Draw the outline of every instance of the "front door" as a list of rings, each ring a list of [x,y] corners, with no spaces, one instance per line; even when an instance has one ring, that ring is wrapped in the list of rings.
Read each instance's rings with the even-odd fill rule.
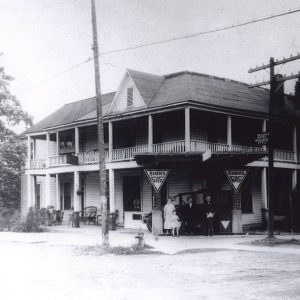
[[[63,202],[63,206],[64,210],[70,210],[71,208],[71,184],[69,183],[64,183],[63,186],[63,193],[64,197]]]
[[[123,197],[124,211],[141,211],[141,205],[140,184],[140,176],[124,176],[123,179]]]

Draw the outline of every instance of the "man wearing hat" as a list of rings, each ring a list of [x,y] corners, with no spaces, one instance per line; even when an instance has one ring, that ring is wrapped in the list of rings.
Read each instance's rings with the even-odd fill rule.
[[[207,233],[207,235],[213,236],[213,218],[215,213],[214,212],[213,207],[211,201],[211,196],[209,195],[207,195],[205,199],[206,199],[206,204],[205,209],[206,215]]]

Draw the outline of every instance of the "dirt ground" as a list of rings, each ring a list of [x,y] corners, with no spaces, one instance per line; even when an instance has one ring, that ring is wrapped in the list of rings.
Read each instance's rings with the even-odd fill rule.
[[[268,247],[256,247],[254,251],[241,247],[224,248],[224,243],[220,242],[220,247],[206,248],[198,248],[191,243],[193,250],[184,249],[173,254],[168,254],[117,256],[110,254],[100,256],[87,251],[87,255],[81,251],[91,244],[94,236],[82,231],[65,235],[58,233],[26,234],[10,233],[0,233],[0,299],[75,299],[116,299],[156,299],[259,299],[300,299],[300,250],[293,248],[293,253],[283,253],[273,248],[270,252]],[[173,239],[169,236],[170,242],[187,244],[188,240],[183,238]],[[202,245],[207,240],[203,239],[199,241]],[[119,234],[119,238],[125,240],[123,235]],[[194,243],[199,242],[195,236]]]

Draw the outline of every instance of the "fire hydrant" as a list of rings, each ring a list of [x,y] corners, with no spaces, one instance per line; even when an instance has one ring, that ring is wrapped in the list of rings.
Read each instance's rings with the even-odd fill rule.
[[[140,248],[144,248],[145,243],[144,238],[144,233],[142,232],[138,232],[137,236],[134,237],[137,239],[138,239],[138,245]]]

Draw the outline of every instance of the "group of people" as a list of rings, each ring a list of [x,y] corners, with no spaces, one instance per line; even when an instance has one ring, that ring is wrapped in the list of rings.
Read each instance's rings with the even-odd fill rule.
[[[195,208],[191,197],[190,197],[187,204],[184,207],[182,211],[180,216],[178,216],[176,210],[173,198],[168,198],[167,204],[164,207],[164,229],[166,234],[172,234],[173,237],[179,237],[179,229],[184,221],[185,227],[185,233],[189,235],[195,233],[195,226],[197,222],[197,209]],[[207,227],[207,235],[213,236],[213,222],[214,212],[211,200],[211,196],[207,195],[205,198],[206,201],[205,206],[205,215]]]

